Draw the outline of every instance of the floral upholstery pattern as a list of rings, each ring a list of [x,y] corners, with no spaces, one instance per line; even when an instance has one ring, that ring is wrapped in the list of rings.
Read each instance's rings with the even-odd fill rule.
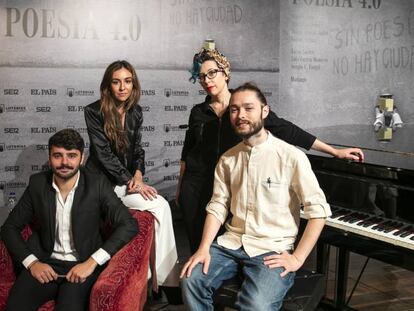
[[[91,292],[89,308],[90,311],[109,311],[142,310],[146,301],[147,293],[147,279],[149,263],[149,259],[154,232],[154,217],[148,212],[143,212],[131,210],[132,216],[136,219],[139,224],[139,233],[126,245],[112,257],[107,266],[100,275],[93,287]],[[12,260],[2,241],[0,239],[0,311],[4,311],[9,292],[15,280]],[[49,301],[37,310],[40,311],[50,311],[54,309],[54,301]],[[26,240],[30,235],[32,230],[28,227],[22,231],[22,235]]]

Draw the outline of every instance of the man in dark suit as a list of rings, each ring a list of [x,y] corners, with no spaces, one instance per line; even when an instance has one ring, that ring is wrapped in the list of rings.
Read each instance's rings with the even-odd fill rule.
[[[49,163],[51,170],[32,175],[24,194],[2,227],[1,236],[13,259],[25,267],[19,275],[11,290],[7,305],[7,310],[36,310],[45,302],[52,299],[56,301],[56,310],[87,310],[90,291],[104,264],[138,232],[137,224],[126,208],[116,196],[109,181],[101,174],[93,174],[80,168],[83,158],[84,141],[77,131],[66,129],[58,132],[49,139]],[[100,226],[103,220],[109,221],[113,228],[112,234],[105,241],[100,233]],[[20,232],[29,222],[34,232],[26,243],[22,238]]]

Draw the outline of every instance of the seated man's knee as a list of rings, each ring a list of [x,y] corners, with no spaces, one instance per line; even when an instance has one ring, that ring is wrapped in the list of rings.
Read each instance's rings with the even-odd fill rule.
[[[192,271],[191,275],[188,277],[185,276],[181,281],[181,285],[182,289],[184,295],[190,294],[191,295],[198,293],[197,295],[202,292],[207,294],[208,290],[208,280],[207,275],[205,275],[202,271],[202,264],[197,264]]]

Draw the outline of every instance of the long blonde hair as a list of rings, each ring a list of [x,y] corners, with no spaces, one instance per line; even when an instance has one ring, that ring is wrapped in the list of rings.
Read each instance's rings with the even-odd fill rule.
[[[114,72],[123,68],[127,69],[132,75],[133,88],[131,94],[127,100],[124,108],[126,112],[138,104],[140,98],[141,90],[140,84],[136,73],[132,65],[128,62],[124,60],[119,61],[115,61],[108,66],[104,74],[100,87],[101,96],[100,100],[101,108],[104,118],[104,132],[109,140],[113,148],[119,153],[125,153],[129,144],[127,137],[122,125],[120,113],[118,112],[116,102],[111,90],[112,77]]]

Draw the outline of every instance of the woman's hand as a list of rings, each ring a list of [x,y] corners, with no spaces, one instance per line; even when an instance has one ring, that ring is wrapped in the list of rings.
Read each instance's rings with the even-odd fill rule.
[[[139,174],[136,173],[134,177],[129,182],[127,186],[127,192],[130,193],[137,193],[141,194],[144,199],[147,200],[152,200],[156,198],[157,196],[157,190],[154,188],[146,184],[142,181],[142,175],[139,171]]]

